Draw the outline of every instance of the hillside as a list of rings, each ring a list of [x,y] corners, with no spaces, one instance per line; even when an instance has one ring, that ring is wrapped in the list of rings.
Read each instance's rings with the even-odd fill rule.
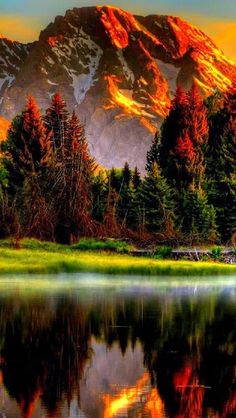
[[[98,7],[75,8],[66,12],[65,16],[59,16],[41,33],[38,41],[32,44],[25,45],[0,38],[0,114],[8,120],[21,110],[28,94],[33,94],[42,110],[48,107],[51,97],[56,91],[60,91],[68,104],[69,110],[75,109],[85,126],[91,150],[97,161],[107,167],[120,166],[127,160],[133,166],[143,167],[146,153],[157,127],[167,113],[177,84],[181,84],[187,90],[195,79],[203,95],[208,95],[217,90],[227,90],[236,80],[236,66],[224,56],[211,39],[197,28],[176,17],[155,15],[145,17],[133,15],[120,9],[108,6]]]

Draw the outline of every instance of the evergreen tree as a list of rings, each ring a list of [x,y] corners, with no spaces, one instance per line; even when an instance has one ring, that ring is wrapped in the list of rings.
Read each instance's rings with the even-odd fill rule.
[[[128,162],[126,162],[123,168],[122,173],[122,184],[125,185],[129,186],[132,178],[132,175]]]
[[[109,173],[109,182],[110,186],[115,192],[119,193],[120,191],[121,186],[122,182],[122,174],[118,169],[112,168]]]
[[[198,88],[196,83],[194,82],[190,90],[187,95],[188,103],[188,132],[191,143],[192,142],[194,150],[194,155],[192,169],[192,175],[193,183],[196,187],[200,188],[202,187],[205,171],[205,151],[207,148],[208,143],[209,129],[207,109],[202,97],[199,93]]]
[[[54,202],[54,206],[57,220],[56,229],[56,239],[60,242],[69,244],[77,240],[80,235],[90,235],[92,232],[92,226],[91,209],[92,197],[91,193],[92,189],[92,176],[95,169],[95,164],[89,153],[87,141],[85,136],[84,129],[80,123],[74,112],[67,123],[67,135],[61,143],[60,154],[56,153],[56,158],[53,162],[51,182],[51,190]]]
[[[16,116],[12,123],[8,133],[7,146],[7,150],[9,157],[9,164],[8,168],[11,176],[11,184],[18,184],[23,182],[24,178],[31,176],[31,177],[41,170],[43,166],[50,157],[50,134],[47,134],[38,108],[33,97],[30,97],[25,109],[21,115]]]
[[[143,181],[140,194],[141,202],[141,206],[143,209],[143,217],[145,229],[150,232],[155,233],[159,233],[168,234],[172,228],[174,219],[174,210],[173,191],[167,183],[165,179],[160,175],[159,169],[156,163],[154,163],[152,171],[147,174]]]
[[[156,134],[151,145],[150,149],[147,153],[147,162],[145,168],[147,172],[152,172],[153,167],[154,163],[158,163],[159,161],[159,154],[160,138],[158,133],[156,133]]]
[[[126,162],[122,170],[121,175],[121,181],[120,188],[118,192],[117,207],[117,217],[119,222],[122,227],[130,227],[130,221],[132,221],[130,218],[130,211],[132,206],[133,194],[133,189],[131,181],[132,177],[132,173],[127,162]]]
[[[59,93],[56,93],[53,98],[50,107],[46,110],[46,114],[44,119],[48,134],[50,134],[54,152],[57,154],[57,159],[61,161],[63,157],[62,154],[65,149],[65,145],[67,140],[68,135],[69,123],[69,115],[67,109],[66,104]]]
[[[132,177],[132,181],[134,189],[137,190],[141,185],[141,176],[139,171],[137,167],[137,165],[134,170],[133,176]]]
[[[178,154],[177,157],[175,152],[178,140],[183,136],[183,134],[187,129],[187,119],[186,115],[187,109],[187,97],[183,89],[179,86],[176,91],[175,99],[173,99],[171,108],[169,114],[166,118],[162,126],[161,131],[161,135],[159,153],[159,162],[161,170],[164,176],[170,183],[179,187],[185,179],[184,176],[179,174],[179,167]]]
[[[181,195],[179,198],[179,203],[178,207],[179,211],[178,222],[179,229],[181,232],[185,242],[189,242],[191,245],[196,244],[203,243],[209,241],[214,242],[217,236],[217,231],[215,213],[213,206],[208,203],[207,195],[204,191],[195,189],[195,190],[189,188],[185,190],[181,190]]]
[[[210,112],[209,123],[210,128],[209,135],[209,142],[206,154],[207,166],[206,176],[207,174],[206,185],[208,192],[209,200],[213,205],[216,211],[217,223],[222,239],[225,243],[235,234],[236,228],[236,214],[235,210],[236,202],[236,190],[235,186],[236,166],[236,95],[233,90],[231,93],[226,94],[224,99],[216,109]]]
[[[47,165],[51,157],[51,149],[50,134],[47,133],[41,116],[33,97],[30,97],[24,111],[14,119],[9,131],[7,145],[8,164],[9,176],[9,195],[10,199],[16,206],[21,225],[22,233],[25,235],[33,236],[44,239],[53,239],[53,234],[51,224],[51,215],[45,199],[45,191],[44,182],[46,175]]]
[[[92,205],[92,215],[93,219],[97,221],[102,223],[103,221],[106,208],[106,204],[108,191],[108,187],[105,176],[102,172],[99,172],[99,174],[95,176],[94,176],[92,184],[92,196],[93,200]]]
[[[198,93],[196,85],[194,84],[187,96],[180,87],[177,90],[175,98],[172,102],[172,107],[162,127],[160,145],[160,154],[159,159],[162,172],[170,183],[179,189],[193,185],[199,188],[202,186],[205,171],[204,150],[206,148],[208,136],[208,129],[207,110],[200,95]]]

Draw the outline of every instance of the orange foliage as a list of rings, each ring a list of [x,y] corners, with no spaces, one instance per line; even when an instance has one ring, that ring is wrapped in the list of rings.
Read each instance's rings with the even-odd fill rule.
[[[10,126],[10,122],[1,116],[0,117],[0,141],[3,140],[5,140],[7,137],[7,133]]]
[[[177,141],[177,144],[174,151],[174,154],[182,159],[188,159],[186,160],[191,161],[194,159],[195,155],[193,144],[190,139],[189,134],[186,132],[183,137],[179,137]]]

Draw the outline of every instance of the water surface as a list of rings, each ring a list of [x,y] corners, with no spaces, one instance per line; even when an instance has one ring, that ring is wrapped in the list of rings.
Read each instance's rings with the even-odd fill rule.
[[[0,398],[0,417],[15,418],[86,418],[193,418],[202,417],[223,418],[236,417],[236,277],[184,278],[171,278],[127,277],[81,274],[74,275],[7,277],[0,279],[0,347],[1,353]]]

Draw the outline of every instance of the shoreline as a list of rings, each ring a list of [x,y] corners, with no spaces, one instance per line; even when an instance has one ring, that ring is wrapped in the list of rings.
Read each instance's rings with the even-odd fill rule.
[[[125,275],[166,276],[189,276],[236,275],[236,265],[221,263],[223,262],[205,261],[198,261],[163,259],[158,259],[151,257],[144,257],[101,251],[84,251],[73,249],[67,247],[58,249],[55,244],[55,250],[49,250],[40,248],[30,249],[25,248],[17,249],[2,247],[0,249],[0,277],[15,274],[46,274],[69,273],[92,273]]]

